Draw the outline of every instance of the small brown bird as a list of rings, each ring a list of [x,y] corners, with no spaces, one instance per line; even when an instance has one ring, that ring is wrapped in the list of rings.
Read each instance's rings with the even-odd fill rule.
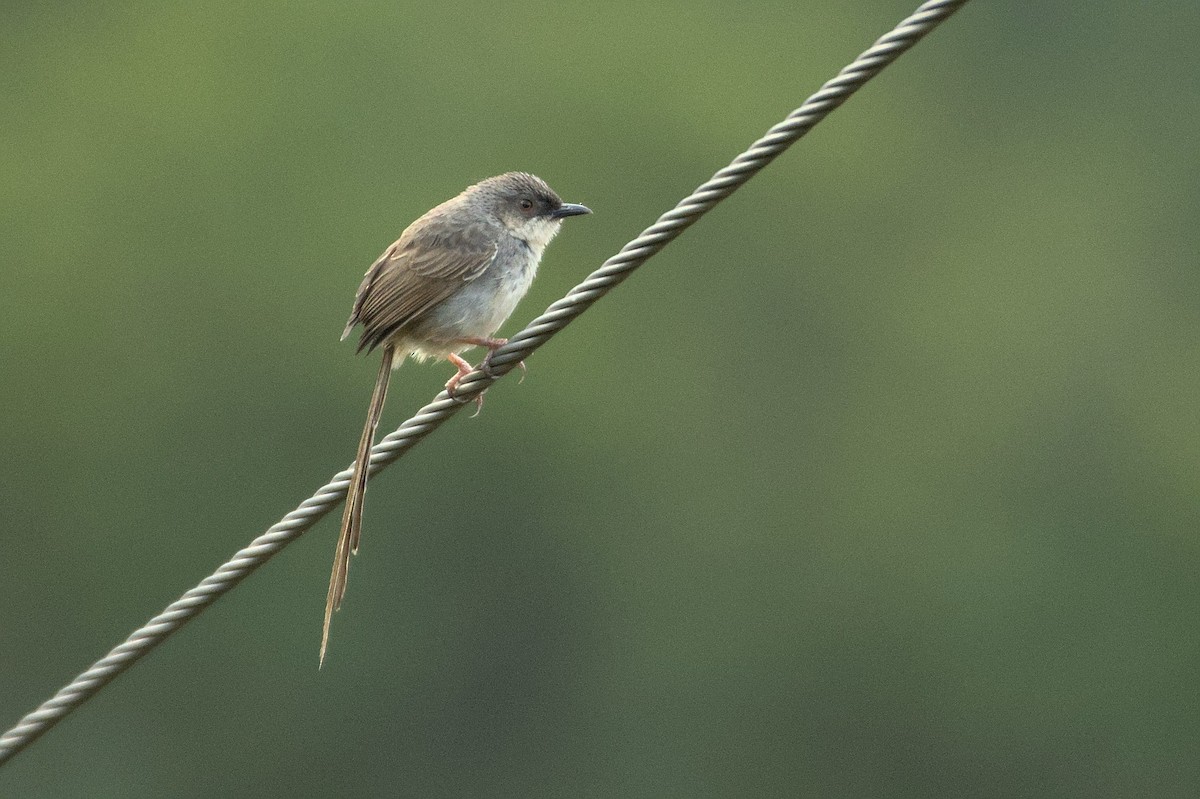
[[[369,268],[359,288],[343,339],[360,323],[363,328],[357,351],[383,347],[383,356],[358,449],[346,501],[327,597],[320,653],[322,665],[327,647],[331,616],[339,608],[345,592],[350,558],[358,549],[371,446],[384,403],[391,371],[409,357],[447,359],[459,370],[445,385],[450,393],[472,368],[458,353],[471,346],[483,346],[490,353],[507,341],[492,337],[530,287],[543,252],[567,217],[591,213],[586,206],[564,202],[544,181],[528,173],[511,172],[479,182],[418,218]]]

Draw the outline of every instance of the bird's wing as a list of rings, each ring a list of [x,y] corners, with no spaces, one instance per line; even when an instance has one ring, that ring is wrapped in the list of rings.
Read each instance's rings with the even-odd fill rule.
[[[364,329],[357,350],[373,349],[432,307],[445,300],[465,284],[479,277],[497,256],[498,248],[494,234],[482,225],[466,225],[447,232],[444,226],[433,232],[423,219],[415,223],[377,259],[367,272],[359,288],[352,313],[342,337],[346,337],[355,324],[361,323]]]

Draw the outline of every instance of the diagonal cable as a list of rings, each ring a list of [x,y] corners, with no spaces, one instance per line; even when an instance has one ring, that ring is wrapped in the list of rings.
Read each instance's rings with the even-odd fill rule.
[[[865,83],[968,1],[964,0],[929,0],[840,72],[754,144],[601,265],[597,270],[492,354],[489,373],[477,369],[461,380],[453,400],[444,391],[371,449],[370,470],[373,475],[396,460],[539,347],[712,208],[747,181],[846,100]],[[344,500],[352,469],[338,472],[331,480],[218,569],[160,613],[0,737],[0,766],[15,755],[239,582]]]

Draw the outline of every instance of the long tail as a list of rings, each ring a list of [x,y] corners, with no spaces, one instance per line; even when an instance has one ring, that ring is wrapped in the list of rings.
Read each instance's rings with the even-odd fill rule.
[[[320,662],[322,666],[326,651],[332,614],[340,607],[346,588],[350,559],[357,551],[360,539],[363,508],[369,470],[369,460],[375,434],[384,404],[395,354],[393,346],[385,346],[380,368],[357,452],[338,539],[327,598],[320,651]]]

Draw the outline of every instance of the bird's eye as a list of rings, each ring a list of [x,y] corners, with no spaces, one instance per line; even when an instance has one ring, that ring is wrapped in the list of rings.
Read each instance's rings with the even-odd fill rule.
[[[524,211],[528,211],[532,209],[534,204],[532,200],[528,198],[522,198],[519,202],[520,208]]]

